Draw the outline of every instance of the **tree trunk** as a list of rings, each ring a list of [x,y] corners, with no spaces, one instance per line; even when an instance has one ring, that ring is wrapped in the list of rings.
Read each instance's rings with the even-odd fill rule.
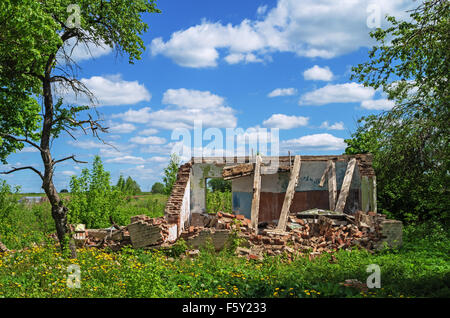
[[[46,69],[45,76],[43,80],[43,88],[44,104],[45,110],[42,130],[40,147],[41,149],[41,157],[44,164],[44,171],[42,187],[44,190],[51,204],[52,216],[54,220],[58,239],[60,243],[61,250],[64,250],[64,239],[69,230],[67,223],[67,216],[68,208],[64,206],[63,202],[60,197],[53,183],[53,175],[54,163],[51,155],[50,148],[51,130],[52,130],[54,110],[51,86],[50,75],[52,68],[54,57],[50,55]],[[71,245],[72,257],[76,257],[75,248],[72,243]]]

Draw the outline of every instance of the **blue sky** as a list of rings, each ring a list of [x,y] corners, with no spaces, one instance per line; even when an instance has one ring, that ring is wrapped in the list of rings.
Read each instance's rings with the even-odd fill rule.
[[[82,69],[78,75],[97,97],[97,108],[111,132],[101,136],[116,148],[104,145],[94,138],[78,133],[76,141],[66,134],[53,142],[52,151],[55,159],[75,154],[78,159],[88,161],[87,165],[67,161],[57,166],[54,180],[58,190],[68,188],[71,175],[78,175],[84,167],[90,167],[94,156],[100,155],[115,184],[120,174],[132,176],[140,184],[142,191],[149,191],[153,183],[160,180],[176,141],[170,139],[174,128],[183,128],[192,132],[193,120],[201,121],[204,129],[216,128],[225,133],[225,128],[241,128],[252,136],[258,136],[264,140],[264,129],[279,128],[280,155],[289,151],[296,154],[341,154],[345,149],[344,139],[349,137],[359,117],[391,109],[392,103],[381,93],[350,80],[350,68],[368,59],[367,50],[373,44],[368,34],[377,23],[386,27],[383,16],[387,14],[405,17],[405,10],[417,5],[412,1],[363,0],[341,1],[327,0],[217,1],[205,0],[161,1],[156,3],[163,13],[144,16],[150,30],[142,36],[146,47],[141,60],[130,66],[126,57],[118,57],[111,49],[91,47],[91,56],[80,46],[74,50],[74,57]],[[33,172],[25,170],[3,177],[9,184],[22,186],[22,192],[42,192],[40,180]],[[27,147],[8,158],[8,165],[0,166],[0,170],[28,165],[42,168],[40,154]],[[68,103],[83,104],[83,99],[62,93]],[[184,139],[185,147],[194,146]]]

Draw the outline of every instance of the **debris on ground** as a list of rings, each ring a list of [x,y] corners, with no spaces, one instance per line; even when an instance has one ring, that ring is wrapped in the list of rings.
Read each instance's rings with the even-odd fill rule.
[[[194,258],[198,253],[198,248],[205,245],[207,241],[211,241],[216,250],[220,250],[224,248],[232,233],[236,233],[243,243],[236,251],[236,255],[260,261],[264,255],[273,256],[283,254],[290,258],[299,253],[305,255],[312,259],[323,253],[331,254],[338,250],[344,249],[348,250],[356,246],[372,251],[376,250],[386,235],[383,225],[394,220],[387,220],[384,215],[372,212],[365,213],[359,210],[353,215],[324,210],[316,209],[289,215],[285,232],[277,229],[277,222],[268,222],[260,223],[257,232],[251,228],[251,221],[243,216],[221,212],[214,214],[193,214],[190,225],[178,236],[176,226],[163,217],[157,218],[151,218],[145,215],[133,216],[128,226],[116,226],[106,229],[85,229],[81,226],[76,227],[74,236],[78,246],[96,247],[100,248],[107,247],[117,250],[126,245],[131,245],[135,248],[149,248],[170,247],[179,237],[183,238],[192,249],[187,257]],[[334,262],[335,258],[331,258],[329,262]]]

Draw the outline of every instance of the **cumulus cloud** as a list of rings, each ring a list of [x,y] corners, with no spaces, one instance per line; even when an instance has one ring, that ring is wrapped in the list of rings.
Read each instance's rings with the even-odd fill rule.
[[[136,128],[133,124],[127,123],[120,123],[122,124],[114,123],[109,123],[108,127],[110,132],[115,133],[122,133],[124,134],[132,132],[137,129]]]
[[[318,66],[319,65],[314,65],[313,67],[308,69],[304,71],[303,75],[305,80],[316,80],[327,81],[331,81],[333,77],[333,73],[331,71],[327,66],[323,68]]]
[[[71,176],[76,174],[76,172],[68,170],[63,171],[59,172],[63,175],[67,176]]]
[[[354,51],[361,47],[370,47],[373,43],[368,34],[370,30],[367,23],[368,19],[368,2],[364,0],[341,1],[329,0],[278,0],[276,7],[268,10],[266,6],[257,7],[258,20],[244,20],[238,24],[225,24],[203,20],[198,24],[187,29],[174,32],[166,41],[160,37],[153,39],[150,46],[151,54],[155,56],[161,54],[171,59],[180,66],[196,68],[217,66],[220,56],[219,51],[224,51],[226,55],[225,61],[229,63],[250,62],[245,57],[252,55],[254,61],[262,61],[263,57],[274,52],[291,52],[299,56],[314,58],[331,58]],[[411,1],[372,0],[380,12],[381,27],[385,27],[386,23],[383,18],[385,14],[397,16],[406,16],[405,10],[410,9],[416,5]]]
[[[162,102],[168,107],[152,112],[148,106],[138,110],[131,109],[124,113],[112,115],[129,122],[142,123],[146,123],[153,127],[170,130],[177,128],[192,128],[195,120],[198,120],[202,122],[203,127],[235,128],[237,120],[234,114],[235,112],[233,108],[226,106],[224,98],[208,91],[201,91],[182,88],[178,89],[169,89],[164,93]]]
[[[139,135],[152,135],[158,133],[158,130],[154,128],[150,128],[146,129],[139,131]]]
[[[246,64],[251,63],[259,63],[264,61],[264,59],[260,58],[255,55],[251,53],[245,53],[247,54],[239,53],[233,53],[231,54],[230,54],[224,58],[227,63],[230,64],[236,64],[241,63],[241,62]]]
[[[361,84],[350,82],[352,83],[338,84],[333,85],[329,84],[324,87],[315,90],[307,93],[300,98],[299,105],[322,105],[332,103],[343,103],[360,102],[371,99],[375,94],[375,90],[370,87],[365,87]]]
[[[279,88],[275,89],[267,95],[270,97],[270,98],[282,96],[291,96],[297,94],[297,90],[294,88]]]
[[[81,82],[92,92],[96,99],[97,106],[115,106],[129,104],[135,104],[144,101],[150,101],[151,95],[145,87],[144,84],[141,84],[137,81],[126,81],[122,79],[120,74],[115,75],[103,76],[94,76],[90,78],[82,78]],[[89,104],[88,99],[84,96],[77,96],[72,92],[65,92],[60,88],[56,87],[57,91],[68,101],[75,104]]]
[[[291,116],[283,114],[273,114],[270,118],[264,121],[263,124],[266,127],[273,128],[286,129],[290,129],[298,127],[305,126],[308,124],[309,119],[308,117],[298,116]]]
[[[93,59],[110,54],[112,52],[112,48],[106,45],[107,44],[96,45],[92,43],[87,43],[87,44],[79,42],[77,43],[75,38],[71,38],[65,42],[64,46],[59,50],[57,54],[57,58],[58,62],[63,62],[63,55],[64,53],[69,56],[74,61],[78,63],[84,60]]]
[[[108,159],[104,162],[107,163],[113,163],[132,164],[139,164],[144,163],[147,161],[144,159],[145,158],[133,156],[127,155],[125,156]]]
[[[328,121],[324,121],[321,125],[320,128],[326,129],[329,130],[343,130],[345,129],[344,124],[342,121],[334,123],[335,124],[330,125]]]
[[[25,153],[31,153],[38,152],[40,151],[36,148],[32,146],[26,146],[28,147],[23,147],[20,151],[20,152]]]
[[[394,106],[395,105],[394,101],[386,99],[378,99],[376,100],[365,100],[361,102],[361,107],[366,109],[373,110],[391,110]]]
[[[324,133],[326,134],[316,134],[303,136],[299,138],[295,139],[286,140],[281,142],[281,147],[283,150],[300,151],[305,150],[330,151],[343,150],[346,146],[343,138],[339,138],[334,136],[330,134]]]
[[[163,144],[166,142],[165,138],[154,136],[143,137],[139,136],[135,136],[129,140],[130,142],[142,145],[154,145]]]

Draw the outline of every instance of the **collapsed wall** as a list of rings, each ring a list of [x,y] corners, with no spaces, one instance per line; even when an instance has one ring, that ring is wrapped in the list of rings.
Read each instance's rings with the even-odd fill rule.
[[[394,220],[386,220],[385,216],[376,212],[376,179],[372,164],[372,157],[368,153],[354,156],[305,156],[265,157],[257,156],[256,161],[249,157],[221,158],[195,158],[180,167],[173,188],[166,205],[164,218],[150,218],[144,215],[132,217],[129,226],[102,233],[87,232],[87,245],[96,246],[108,245],[118,249],[125,244],[131,244],[136,248],[156,248],[172,244],[180,237],[186,240],[189,246],[197,248],[211,241],[217,251],[224,248],[234,229],[250,249],[240,249],[241,253],[260,258],[263,254],[274,255],[284,252],[309,252],[312,256],[322,253],[359,246],[372,250],[378,249],[384,246],[397,247],[401,245],[402,235],[402,222]],[[206,186],[207,178],[221,177],[232,182],[233,214],[224,213],[208,214],[206,210]],[[102,238],[92,238],[101,233]],[[86,243],[86,237],[80,241]]]
[[[177,232],[178,237],[182,231],[188,224],[191,216],[190,210],[190,200],[191,196],[190,191],[190,176],[192,164],[193,163],[189,162],[181,166],[178,171],[176,180],[173,186],[172,191],[168,199],[164,212],[165,218],[169,224],[173,224],[177,226],[176,232]]]

